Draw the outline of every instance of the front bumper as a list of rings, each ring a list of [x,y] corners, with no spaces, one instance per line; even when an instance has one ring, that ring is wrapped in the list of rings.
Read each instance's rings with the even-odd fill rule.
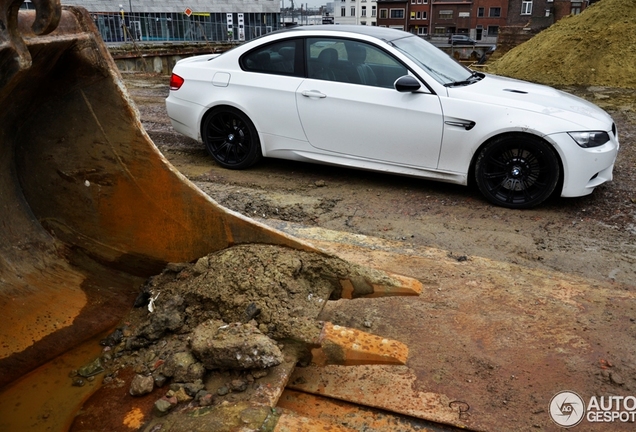
[[[563,164],[564,176],[563,188],[561,193],[561,197],[576,197],[588,195],[599,185],[612,180],[614,164],[618,153],[619,146],[618,137],[610,133],[611,140],[602,146],[591,148],[581,148],[566,132],[547,136],[559,153]]]

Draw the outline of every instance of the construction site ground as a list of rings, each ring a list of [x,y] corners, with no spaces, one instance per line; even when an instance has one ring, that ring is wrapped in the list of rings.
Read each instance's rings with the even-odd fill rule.
[[[409,390],[413,400],[427,393],[438,393],[463,406],[464,414],[455,422],[479,430],[558,430],[547,414],[549,399],[560,390],[574,390],[587,400],[593,395],[636,395],[636,309],[636,149],[636,91],[613,88],[564,88],[605,108],[617,122],[621,145],[612,183],[600,187],[589,197],[570,199],[555,197],[537,209],[517,211],[490,206],[471,188],[396,176],[267,158],[251,169],[237,172],[221,168],[207,154],[202,144],[174,133],[163,105],[168,92],[168,76],[130,73],[123,77],[140,111],[143,125],[159,149],[179,171],[222,205],[311,242],[352,261],[417,278],[425,284],[421,297],[369,299],[333,302],[326,307],[320,318],[405,342],[412,350],[406,368],[384,373],[415,374]],[[577,430],[630,430],[634,425],[585,422]],[[386,391],[395,392],[389,380]],[[361,371],[352,369],[352,378]]]

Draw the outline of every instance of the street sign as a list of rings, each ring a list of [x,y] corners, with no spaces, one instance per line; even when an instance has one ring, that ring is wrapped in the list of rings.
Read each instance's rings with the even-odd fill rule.
[[[184,15],[185,14],[189,17],[191,16],[193,12],[190,8],[186,8],[184,11]]]

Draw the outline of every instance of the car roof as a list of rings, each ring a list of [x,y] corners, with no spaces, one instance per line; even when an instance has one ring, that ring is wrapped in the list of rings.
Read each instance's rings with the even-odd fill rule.
[[[341,33],[341,32],[358,34],[372,37],[386,41],[391,41],[407,37],[413,37],[413,34],[404,31],[386,27],[359,25],[313,25],[309,26],[299,26],[283,29],[275,33],[300,32],[298,33],[307,32],[326,32]]]

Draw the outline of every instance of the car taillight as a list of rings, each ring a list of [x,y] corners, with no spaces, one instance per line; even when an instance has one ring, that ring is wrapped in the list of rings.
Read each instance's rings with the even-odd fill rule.
[[[179,90],[181,86],[182,86],[184,82],[183,78],[173,73],[172,74],[170,80],[170,90]]]

